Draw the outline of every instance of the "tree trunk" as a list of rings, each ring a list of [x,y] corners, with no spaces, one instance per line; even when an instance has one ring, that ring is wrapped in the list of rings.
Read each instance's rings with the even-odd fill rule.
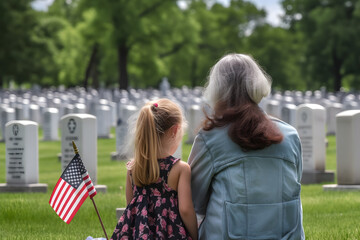
[[[3,77],[0,73],[0,89],[3,89]]]
[[[336,92],[340,91],[342,84],[342,76],[341,72],[342,62],[337,56],[336,51],[337,50],[333,49],[332,54],[333,61],[333,65],[334,83],[334,92]]]
[[[122,45],[118,45],[118,62],[119,80],[119,89],[123,89],[127,90],[128,88],[128,81],[127,62],[128,54],[129,50],[127,46],[124,44],[120,44]]]
[[[196,77],[197,78],[196,74],[197,64],[197,59],[198,58],[194,57],[193,62],[191,68],[191,85],[193,89],[196,85],[197,81]]]
[[[88,63],[88,65],[86,69],[84,83],[84,88],[87,90],[89,83],[89,78],[91,74],[91,71],[94,66],[93,67],[96,58],[97,56],[98,49],[98,45],[99,44],[95,43],[92,49],[92,51],[90,59]]]
[[[96,56],[94,59],[92,66],[91,74],[92,80],[92,84],[93,88],[98,89],[99,89],[99,73],[98,68],[99,62],[99,58]]]

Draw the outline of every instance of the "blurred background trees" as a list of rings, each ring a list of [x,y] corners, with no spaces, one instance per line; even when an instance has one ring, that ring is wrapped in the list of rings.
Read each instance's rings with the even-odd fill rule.
[[[251,54],[273,79],[273,88],[280,90],[294,90],[317,89],[322,86],[334,91],[339,91],[342,86],[350,90],[360,88],[360,0],[339,1],[335,0],[285,0],[281,2],[285,12],[281,26],[273,26],[266,22],[266,12],[249,1],[239,0],[231,0],[225,5],[213,0],[189,0],[185,1],[167,0],[54,0],[48,11],[36,11],[31,6],[32,0],[1,0],[0,8],[0,87],[7,88],[11,81],[18,85],[29,86],[36,83],[44,87],[63,85],[70,87],[76,85],[95,88],[104,87],[133,88],[157,87],[163,77],[167,77],[172,86],[202,86],[205,82],[211,66],[224,54],[234,52]]]

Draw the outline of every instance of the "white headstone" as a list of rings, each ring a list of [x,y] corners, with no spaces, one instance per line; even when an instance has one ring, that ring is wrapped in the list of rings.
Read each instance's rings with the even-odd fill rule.
[[[44,110],[43,117],[43,125],[42,123],[43,131],[43,140],[46,141],[54,141],[58,140],[59,117],[59,113],[58,109],[54,108],[48,108]]]
[[[15,116],[16,120],[26,120],[25,116],[26,114],[25,115],[25,110],[22,104],[16,104],[15,109]]]
[[[339,113],[336,117],[336,146],[337,168],[337,184],[342,185],[355,184],[360,185],[360,149],[359,145],[360,129],[360,110],[350,110]]]
[[[343,107],[344,105],[343,109],[346,110],[353,110],[360,109],[359,103],[358,103],[355,101],[346,101],[345,103],[344,101]]]
[[[64,115],[66,115],[74,113],[74,105],[72,104],[67,104],[64,109]]]
[[[129,126],[128,121],[131,116],[136,113],[137,109],[137,107],[136,106],[128,105],[121,105],[121,108],[118,110],[122,111],[119,113],[122,117],[119,118],[117,122],[116,131],[116,153],[113,153],[113,159],[126,160],[128,160],[126,154],[126,150],[125,148],[127,139],[126,138],[128,134]]]
[[[34,122],[30,121],[22,120],[24,121],[11,121],[6,124],[6,162],[7,174],[6,179],[8,184],[25,184],[38,183],[39,176],[38,155],[38,124]]]
[[[325,132],[326,114],[325,108],[319,105],[315,104],[303,104],[298,106],[297,113],[297,128],[301,141],[302,146],[303,166],[303,172],[310,172],[319,171],[321,172],[325,171],[326,148],[325,141],[326,136]]]
[[[265,112],[266,111],[267,113],[268,114],[276,118],[281,119],[281,105],[280,101],[276,100],[270,100],[267,103]]]
[[[128,124],[127,122],[122,120],[123,119],[118,119],[117,125],[116,128],[116,142],[117,158],[121,160],[126,160],[127,158],[128,157],[124,156],[123,149],[124,151],[123,147],[125,143],[127,134],[128,132]]]
[[[0,191],[13,192],[26,192],[37,191],[46,192],[47,188],[47,184],[39,184],[39,159],[38,136],[38,124],[32,121],[23,120],[21,121],[14,120],[7,123],[6,126],[6,184],[0,184]]]
[[[30,104],[29,113],[30,111],[30,120],[35,122],[39,124],[41,124],[41,119],[40,110],[39,106],[34,104]]]
[[[202,110],[202,107],[199,105],[194,104],[193,106],[192,104],[188,110],[188,118],[187,116],[188,122],[188,137],[187,141],[188,143],[192,143],[194,140],[197,133],[200,130],[201,126],[201,122],[205,119],[204,114]]]
[[[74,106],[73,112],[76,113],[86,113],[86,105],[82,103],[76,103]]]
[[[117,111],[117,104],[114,102],[109,102],[109,104],[111,111],[111,124],[112,128],[114,126],[116,126],[117,114],[118,116]]]
[[[87,114],[69,114],[62,117],[60,121],[61,137],[61,161],[62,171],[64,171],[67,166],[74,156],[75,154],[73,148],[72,141],[74,141],[78,148],[80,156],[83,161],[86,168],[89,173],[90,177],[95,185],[97,182],[97,121],[95,116]]]
[[[111,118],[112,118],[111,114],[111,110],[109,106],[105,105],[98,105],[96,109],[97,124],[97,128],[98,130],[97,134],[99,138],[110,138],[111,122]]]
[[[326,134],[325,130],[326,116],[325,108],[317,104],[303,104],[297,107],[297,129],[300,137],[302,148],[303,167],[302,180],[303,185],[304,184],[326,182],[334,181],[334,171],[325,171],[326,145],[325,140]]]
[[[339,103],[332,103],[331,105],[326,108],[327,118],[327,134],[330,135],[335,135],[336,133],[336,115],[342,111],[343,109],[343,105]]]
[[[293,104],[285,104],[281,109],[281,120],[282,120],[291,125],[295,127],[296,125],[296,114],[297,106]]]
[[[1,113],[1,128],[3,140],[6,140],[6,133],[5,129],[6,123],[11,122],[9,121],[15,120],[15,109],[13,108],[7,107],[3,107]]]

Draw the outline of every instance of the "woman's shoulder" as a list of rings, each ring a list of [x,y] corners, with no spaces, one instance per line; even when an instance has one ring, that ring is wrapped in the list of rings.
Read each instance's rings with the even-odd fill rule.
[[[207,140],[212,138],[216,138],[218,139],[223,137],[227,137],[228,133],[228,131],[229,125],[227,125],[223,127],[217,127],[210,130],[208,130],[200,129],[198,133],[197,132],[197,137],[202,139],[203,141],[207,141]]]
[[[290,136],[298,137],[298,133],[295,127],[277,118],[271,117],[270,116],[270,120],[277,126],[284,136],[285,137],[292,137]]]

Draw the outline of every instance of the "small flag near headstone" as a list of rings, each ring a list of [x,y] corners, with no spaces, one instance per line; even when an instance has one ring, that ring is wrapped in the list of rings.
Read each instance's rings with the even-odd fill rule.
[[[55,187],[50,198],[49,203],[62,220],[69,224],[81,206],[88,196],[92,199],[96,194],[96,190],[93,185],[89,175],[78,153],[76,154],[66,168],[62,174]]]

